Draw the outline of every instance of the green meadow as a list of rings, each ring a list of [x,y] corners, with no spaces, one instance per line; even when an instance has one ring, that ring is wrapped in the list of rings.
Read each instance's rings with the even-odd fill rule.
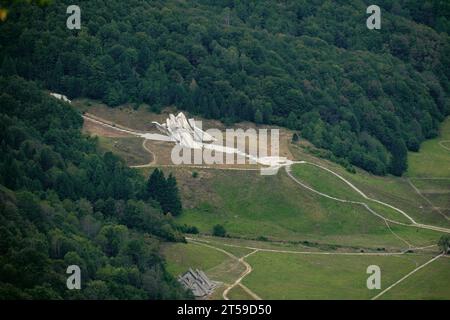
[[[445,177],[450,178],[450,150],[449,146],[450,142],[450,117],[447,117],[443,123],[440,130],[440,134],[438,137],[426,141],[421,144],[419,152],[415,153],[410,152],[408,155],[408,168],[407,175],[410,177]]]
[[[256,239],[262,236],[272,240],[299,241],[314,241],[326,244],[335,244],[368,248],[391,248],[397,250],[405,247],[405,243],[399,240],[387,227],[383,220],[375,216],[359,204],[344,203],[323,197],[303,188],[288,177],[284,170],[280,170],[279,174],[275,176],[260,176],[258,172],[244,171],[223,171],[206,169],[207,173],[202,179],[202,185],[205,191],[189,194],[189,199],[185,201],[193,204],[178,218],[179,222],[197,226],[201,233],[210,234],[214,225],[223,224],[230,236]],[[436,241],[440,234],[423,230],[416,232],[403,227],[400,231],[415,239],[419,245]],[[183,174],[177,170],[175,174],[185,178],[180,180],[181,188],[193,178]],[[377,204],[373,204],[374,209],[393,214],[389,209]],[[399,215],[397,220],[404,218]]]
[[[359,256],[291,254],[266,252],[259,252],[248,257],[247,261],[253,266],[254,270],[243,281],[244,285],[250,288],[263,299],[370,299],[383,289],[387,287],[415,268],[419,264],[426,262],[431,257],[416,255],[386,256]],[[366,285],[366,281],[369,276],[366,272],[369,265],[378,265],[381,270],[381,290],[369,290]]]
[[[423,299],[432,300],[450,300],[450,258],[444,257],[435,261],[421,269],[387,292],[380,299],[415,299],[419,300]]]

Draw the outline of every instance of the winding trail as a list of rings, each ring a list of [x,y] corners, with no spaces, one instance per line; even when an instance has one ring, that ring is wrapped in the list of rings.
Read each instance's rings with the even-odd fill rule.
[[[249,289],[241,283],[244,277],[251,273],[253,269],[252,269],[251,265],[247,263],[244,259],[249,256],[259,251],[260,250],[256,249],[255,250],[244,256],[238,259],[239,262],[244,264],[246,268],[246,269],[236,281],[230,286],[225,289],[223,293],[223,297],[225,300],[229,300],[228,295],[229,291],[236,286],[239,285],[249,294],[256,300],[262,300],[259,296],[254,293]]]
[[[365,253],[359,252],[329,252],[299,251],[275,249],[259,248],[247,246],[222,243],[222,245],[226,246],[249,249],[253,251],[240,258],[221,248],[219,248],[211,244],[211,241],[186,237],[186,241],[211,248],[219,251],[245,265],[246,269],[234,283],[225,289],[222,295],[225,300],[229,300],[228,295],[229,291],[238,285],[251,296],[254,300],[261,300],[263,299],[252,291],[241,282],[245,277],[253,271],[252,267],[244,259],[253,254],[260,252],[269,252],[295,254],[318,255],[336,255],[359,256],[396,256],[408,254],[408,250],[414,249],[415,250],[425,250],[436,246],[437,245],[432,245],[421,247],[410,248],[400,252],[369,252]],[[419,270],[441,257],[450,257],[443,254],[440,254],[415,269],[372,298],[372,300],[377,299],[385,293],[412,275]]]
[[[412,183],[411,179],[408,178],[406,179],[408,183],[421,198],[422,198],[431,206],[432,210],[435,210],[447,220],[450,220],[450,218],[445,214],[437,207],[435,207],[431,201],[425,196],[421,193],[419,189]]]
[[[246,269],[234,283],[230,285],[225,289],[223,293],[223,297],[225,300],[229,300],[228,295],[229,291],[236,286],[239,285],[255,300],[263,300],[247,287],[241,284],[242,279],[254,270],[252,269],[251,265],[247,263],[244,259],[250,255],[260,250],[256,249],[250,253],[240,258],[237,257],[231,253],[225,250],[206,243],[203,241],[198,241],[195,239],[186,237],[186,241],[214,249],[223,253],[240,263],[244,265]]]
[[[360,205],[364,207],[373,214],[386,222],[394,223],[400,225],[419,228],[432,230],[446,233],[450,233],[450,229],[418,223],[411,217],[402,210],[396,207],[389,204],[369,197],[349,181],[337,173],[323,166],[313,163],[306,161],[297,161],[293,164],[309,164],[315,166],[324,170],[334,175],[340,179],[348,185],[365,199],[371,201],[378,203],[394,210],[400,213],[412,223],[408,224],[387,218],[378,213],[369,207],[365,202],[341,199],[329,195],[316,190],[305,184],[299,180],[292,174],[291,169],[291,165],[285,167],[288,176],[298,184],[307,189],[311,191],[324,197],[345,203],[350,203]]]
[[[375,202],[390,208],[400,213],[412,223],[408,224],[387,218],[378,213],[369,207],[366,203],[358,201],[347,200],[334,197],[318,191],[306,185],[293,176],[291,172],[291,164],[285,165],[284,166],[289,177],[303,187],[317,194],[340,202],[357,204],[365,207],[370,212],[381,219],[387,224],[388,228],[392,231],[387,222],[389,222],[405,226],[422,228],[446,233],[450,233],[450,229],[418,223],[404,211],[396,207],[389,204],[369,197],[349,181],[337,173],[321,165],[306,161],[293,161],[292,164],[310,164],[326,171],[334,175],[344,182],[365,199]],[[159,134],[145,133],[139,132],[129,128],[115,126],[103,121],[98,118],[86,113],[82,115],[84,118],[110,128],[147,139],[152,139],[164,141],[173,141],[167,137]],[[198,168],[226,170],[249,171],[256,171],[261,169],[253,168],[216,168],[209,166],[197,166],[187,166],[185,167]],[[147,165],[134,166],[140,168],[152,166],[155,164],[145,164]],[[175,165],[160,165],[166,167],[177,166]],[[150,152],[150,149],[145,148]],[[407,242],[403,239],[404,242]]]
[[[137,165],[131,166],[129,167],[136,168],[142,168],[154,166],[156,163],[156,157],[155,153],[150,150],[146,145],[147,140],[145,139],[144,138],[142,145],[142,146],[147,152],[151,154],[152,158],[152,159],[149,163],[141,165]]]

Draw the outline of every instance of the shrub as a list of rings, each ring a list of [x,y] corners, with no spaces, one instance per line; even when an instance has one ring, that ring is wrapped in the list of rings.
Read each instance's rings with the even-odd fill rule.
[[[226,237],[227,234],[225,229],[222,225],[218,224],[213,227],[213,235],[215,236],[222,237]]]

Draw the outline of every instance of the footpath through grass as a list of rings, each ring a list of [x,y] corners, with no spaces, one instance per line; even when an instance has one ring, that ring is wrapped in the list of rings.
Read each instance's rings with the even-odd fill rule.
[[[450,300],[450,258],[444,257],[433,262],[417,272],[384,294],[380,299],[400,299],[435,300]]]
[[[366,272],[369,265],[378,265],[381,270],[382,289],[387,287],[421,264],[429,260],[430,256],[411,255],[393,256],[358,256],[293,254],[264,252],[257,252],[246,259],[253,268],[253,272],[245,278],[242,283],[264,299],[370,299],[382,290],[369,290],[366,285],[366,281],[369,276]],[[437,276],[441,278],[442,274]]]

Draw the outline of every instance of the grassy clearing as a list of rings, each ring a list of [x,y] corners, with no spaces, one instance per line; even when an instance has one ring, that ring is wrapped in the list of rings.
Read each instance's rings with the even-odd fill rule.
[[[206,241],[211,245],[223,248],[228,251],[236,255],[242,256],[247,254],[254,250],[253,248],[257,248],[273,250],[309,251],[317,253],[321,249],[313,244],[305,243],[277,242],[246,239],[240,238],[226,238],[203,235],[197,235],[192,237],[202,241]],[[251,248],[251,249],[244,248],[246,247]]]
[[[424,179],[418,178],[410,178],[411,182],[421,193],[425,197],[434,205],[432,206],[438,207],[442,212],[450,210],[450,178],[433,179],[433,178]]]
[[[211,244],[214,246],[220,248],[232,254],[238,258],[240,258],[252,252],[253,250],[242,247],[232,246],[228,245],[222,241],[223,242],[215,242]],[[220,241],[220,239],[217,240]]]
[[[421,300],[419,299],[434,300],[450,300],[450,258],[440,258],[418,271],[410,277],[393,288],[383,295],[381,299],[414,299]]]
[[[450,177],[450,150],[444,148],[438,142],[450,140],[450,116],[443,123],[441,127],[440,134],[437,138],[425,141],[421,145],[420,151],[417,153],[408,153],[408,176],[413,177]],[[443,142],[444,146],[448,146],[448,142]]]
[[[255,239],[262,236],[275,240],[298,241],[316,241],[324,243],[373,248],[381,247],[398,249],[404,247],[403,243],[390,233],[383,221],[370,213],[360,205],[346,204],[322,197],[302,188],[289,178],[283,170],[277,176],[260,176],[258,172],[227,171],[209,170],[198,170],[199,178],[192,178],[190,171],[179,168],[171,171],[176,175],[182,190],[183,202],[187,205],[184,214],[177,218],[179,222],[197,226],[202,233],[211,233],[212,227],[216,224],[223,224],[231,236],[251,238]]]
[[[172,275],[176,276],[184,273],[190,268],[203,270],[212,280],[219,281],[226,283],[233,283],[245,269],[243,265],[224,253],[214,249],[197,244],[190,243],[186,244],[178,243],[176,244],[165,244],[162,251],[167,263],[167,269]]]
[[[342,180],[336,176],[322,169],[310,164],[300,164],[292,166],[292,173],[302,182],[313,188],[313,189],[339,199],[362,202],[368,204],[370,208],[385,217],[404,223],[409,223],[410,221],[402,214],[384,205],[366,199]]]
[[[415,247],[421,247],[426,246],[433,245],[437,244],[439,238],[441,237],[442,233],[436,231],[425,229],[413,227],[404,226],[391,223],[389,223],[391,230],[397,235],[408,242]]]
[[[228,294],[228,298],[231,300],[254,300],[242,287],[238,285],[231,289]]]
[[[399,250],[407,246],[391,233],[382,221],[360,206],[340,203],[314,194],[296,184],[282,171],[276,176],[261,177],[258,172],[229,171],[182,168],[163,168],[166,173],[173,172],[177,177],[186,210],[178,222],[197,226],[202,233],[210,233],[213,226],[218,223],[223,224],[232,236],[256,238],[261,236],[280,241],[309,241],[311,246],[237,239],[214,239],[214,245],[240,257],[252,251],[245,248],[229,247],[226,243],[259,247],[304,251],[320,249],[315,243],[319,241],[321,249],[335,252],[370,248],[374,249]],[[283,299],[368,299],[377,293],[365,288],[366,269],[369,264],[378,264],[382,269],[383,286],[387,286],[430,257],[415,255],[396,257],[342,256],[318,256],[264,252],[259,252],[246,258],[255,270],[243,280],[246,285],[264,298]],[[324,165],[337,172],[353,183],[370,197],[392,204],[404,210],[419,222],[445,226],[450,225],[425,202],[404,179],[395,177],[378,177],[359,170],[357,174],[350,174],[339,166],[303,153],[300,148],[288,148],[290,139],[289,132],[282,131],[281,153]],[[204,270],[212,280],[233,283],[244,270],[243,265],[219,251],[196,244],[166,244],[163,249],[169,272],[176,276],[184,272],[190,267]],[[409,155],[409,177],[448,176],[450,152],[437,143],[444,139],[450,139],[450,122],[448,118],[443,127],[441,137],[424,143],[420,153]],[[448,263],[443,260],[431,265],[433,275],[417,273],[418,280],[411,284],[409,280],[387,294],[385,298],[448,298]],[[79,101],[74,104],[82,110],[123,126],[146,131],[155,131],[151,121],[163,121],[168,113],[158,115],[147,111],[145,106],[135,110],[129,106],[112,109],[93,101]],[[294,166],[295,175],[319,191],[344,199],[360,201],[361,196],[335,176],[310,165]],[[100,148],[116,153],[131,165],[151,162],[151,155],[142,148],[142,140],[134,137],[116,137],[114,132],[100,131]],[[414,183],[434,204],[442,207],[449,206],[448,200],[449,181],[439,180],[411,179]],[[436,243],[440,233],[391,224],[391,229],[399,236],[415,246],[423,246]],[[156,153],[158,164],[169,164],[171,145],[149,142],[148,147]],[[404,217],[383,206],[372,202],[371,207],[382,215],[400,220]],[[230,299],[247,299],[249,295],[239,286],[230,291]],[[222,123],[204,120],[204,128],[213,127],[222,128]],[[210,298],[221,299],[224,285]],[[146,175],[153,169],[145,168],[140,171]],[[198,172],[198,178],[191,177],[193,170]],[[339,245],[353,247],[343,249]]]
[[[143,139],[135,137],[116,137],[112,138],[108,137],[99,137],[99,146],[100,150],[104,152],[109,151],[117,155],[125,160],[126,164],[130,166],[135,165],[139,165],[146,164],[152,161],[152,155],[142,147]]]
[[[418,189],[422,192],[431,193],[434,191],[443,191],[445,190],[450,191],[450,178],[444,179],[438,179],[428,178],[430,179],[411,178],[411,180]]]
[[[222,252],[195,244],[188,243],[190,244],[176,243],[178,244],[170,244],[164,245],[162,252],[167,262],[167,270],[175,276],[179,275],[185,272],[190,268],[197,268],[206,271],[219,265],[230,258]]]
[[[159,132],[152,122],[155,121],[162,123],[168,118],[170,113],[177,113],[178,111],[174,108],[165,108],[160,114],[149,111],[150,108],[147,105],[143,104],[138,107],[130,104],[122,105],[114,108],[110,108],[106,105],[97,101],[88,99],[77,99],[71,104],[80,111],[86,112],[114,124],[140,131],[153,132]],[[279,149],[279,155],[285,157],[292,158],[289,148],[289,142],[291,141],[293,132],[288,129],[263,125],[262,129],[269,129],[274,128],[279,129],[280,138]],[[158,154],[158,164],[171,164],[170,153],[173,145],[166,143],[149,142],[150,150],[155,149],[157,152],[162,151],[162,155]],[[202,118],[195,115],[196,121],[201,121],[202,127],[205,131],[212,128],[223,131],[231,127],[226,127],[222,122],[215,120]],[[233,125],[231,128],[238,129],[253,129],[258,130],[259,126],[249,122],[241,122]],[[186,116],[191,116],[185,112]]]
[[[446,227],[450,227],[450,222],[444,218],[430,206],[428,202],[418,195],[405,178],[401,178],[390,176],[381,177],[370,174],[362,170],[357,170],[357,174],[351,174],[339,165],[322,159],[318,159],[306,153],[303,149],[296,145],[291,145],[291,151],[294,155],[296,159],[310,161],[324,166],[338,173],[357,187],[370,197],[396,206],[404,211],[418,222],[428,224]],[[329,192],[334,195],[346,196],[350,200],[358,194],[339,179],[331,174],[314,166],[315,171],[326,179],[327,183],[333,184],[336,188],[330,188],[322,181],[314,181],[314,175],[305,171],[313,166],[309,165],[298,165],[296,169],[300,175],[308,179],[308,183],[316,183],[318,187]],[[379,210],[385,210],[383,215],[395,217],[398,213],[389,209],[380,207]],[[352,192],[351,196],[347,195],[349,188]],[[417,179],[411,180],[415,185]],[[321,174],[318,170],[322,170]],[[445,191],[450,189],[442,189]],[[302,168],[301,166],[307,166]]]
[[[292,166],[292,172],[295,177],[315,190],[340,199],[356,201],[360,201],[364,198],[343,181],[329,172],[310,164],[297,164]]]
[[[247,258],[248,263],[253,267],[254,271],[245,278],[242,283],[264,299],[369,299],[381,291],[379,290],[369,290],[366,286],[366,281],[369,276],[366,272],[368,265],[378,265],[381,269],[382,289],[390,285],[415,268],[429,259],[429,256],[410,255],[394,256],[341,256],[335,255],[331,256],[292,254],[259,252]]]

